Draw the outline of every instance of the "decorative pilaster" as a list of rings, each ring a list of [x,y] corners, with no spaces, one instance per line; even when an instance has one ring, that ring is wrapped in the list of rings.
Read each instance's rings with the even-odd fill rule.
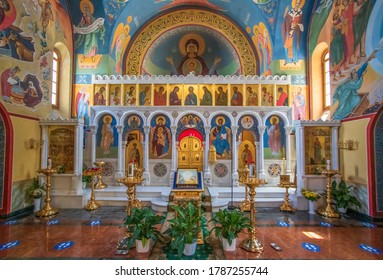
[[[126,155],[127,141],[122,141],[122,148],[121,146],[122,150],[122,171],[125,177],[126,171]]]
[[[149,142],[150,126],[147,125],[142,127],[144,127],[145,139],[144,137],[145,141],[143,147],[144,153],[143,162],[143,166],[144,170],[142,178],[143,178],[143,184],[144,186],[148,186],[150,183],[149,161]]]
[[[258,130],[260,137],[259,146],[260,144],[259,155],[259,178],[265,178],[264,159],[264,135],[266,128],[266,126],[258,126]]]
[[[211,126],[206,126],[204,127],[205,131],[205,135],[204,150],[204,179],[206,186],[210,187],[212,182],[211,183],[212,176],[211,174],[209,162],[208,163],[210,144],[210,134]]]
[[[255,146],[255,151],[256,155],[255,153],[256,160],[255,162],[256,166],[255,166],[257,174],[257,177],[259,177],[260,172],[261,160],[260,147],[260,143],[261,142],[258,141],[254,142]]]
[[[291,143],[290,142],[290,135],[292,128],[292,126],[285,126],[285,138],[286,140],[285,155],[286,164],[285,169],[286,167],[285,173],[290,175],[291,173],[291,162],[290,147]]]
[[[91,152],[92,150],[91,157],[91,162],[92,164],[96,161],[96,140],[97,128],[99,128],[95,125],[91,126],[89,126],[89,128],[91,131]]]
[[[238,154],[237,139],[236,134],[237,136],[238,126],[233,126],[231,127],[232,133],[232,177],[232,181],[233,187],[239,187],[238,174]]]
[[[297,146],[296,149],[297,169],[297,196],[301,196],[300,190],[304,185],[303,177],[305,174],[305,150],[304,131],[304,127],[300,126],[296,126],[296,142]]]
[[[48,152],[49,145],[48,134],[48,127],[45,125],[43,125],[42,127],[41,125],[42,133],[43,148],[41,150],[41,169],[46,169],[47,167]]]
[[[122,142],[123,126],[121,125],[117,125],[116,127],[118,135],[118,158],[117,167],[117,171],[115,175],[115,178],[119,178],[124,177],[124,175],[122,167],[123,158],[125,157],[125,154],[123,154],[122,147]]]
[[[339,156],[338,141],[339,135],[338,137],[339,126],[335,126],[330,129],[332,129],[332,133],[331,137],[332,147],[336,147],[334,148],[332,148],[332,154],[331,152],[332,157],[331,159],[332,167],[331,169],[335,170],[339,170]]]
[[[176,171],[177,167],[177,162],[178,160],[177,155],[178,157],[177,151],[178,143],[176,140],[177,126],[175,125],[171,125],[172,141],[172,156],[171,169],[169,181],[169,187],[172,188],[174,175]]]

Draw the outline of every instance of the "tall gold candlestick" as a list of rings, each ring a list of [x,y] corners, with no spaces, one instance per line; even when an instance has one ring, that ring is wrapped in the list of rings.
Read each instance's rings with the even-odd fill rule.
[[[41,169],[37,172],[44,174],[46,177],[46,192],[45,203],[46,203],[42,209],[38,211],[34,214],[38,217],[46,217],[54,215],[60,212],[56,209],[52,208],[50,203],[51,201],[51,175],[55,173],[57,173],[57,169],[51,168],[51,164],[47,164],[49,167],[45,169]],[[48,162],[49,163],[49,159]]]
[[[84,170],[83,175],[87,176],[91,176],[91,195],[90,199],[88,203],[85,207],[85,209],[91,211],[96,210],[100,208],[100,205],[96,202],[95,195],[95,191],[94,176],[98,176],[101,172],[101,168],[99,167],[95,168],[91,168]]]
[[[250,202],[250,221],[249,238],[243,241],[240,246],[243,249],[252,252],[258,252],[258,253],[263,251],[263,246],[261,242],[256,238],[255,217],[255,197],[256,193],[255,188],[261,185],[267,184],[267,183],[264,179],[252,178],[244,182],[249,188]]]
[[[331,179],[334,175],[339,174],[340,174],[338,171],[334,170],[327,169],[327,170],[322,171],[322,174],[326,176],[327,176],[327,195],[326,200],[327,204],[326,207],[319,208],[317,211],[318,213],[319,214],[325,217],[334,218],[338,218],[341,216],[340,215],[336,210],[335,211],[331,205]]]
[[[288,175],[280,175],[280,182],[279,187],[284,188],[285,188],[285,192],[284,203],[280,206],[280,210],[282,211],[291,212],[295,212],[296,210],[289,202],[289,195],[288,191],[290,187],[296,187],[295,183],[291,182],[290,181],[290,176]]]

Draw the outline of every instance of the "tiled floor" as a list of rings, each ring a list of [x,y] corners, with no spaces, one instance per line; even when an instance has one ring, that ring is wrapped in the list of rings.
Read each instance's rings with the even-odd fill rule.
[[[311,259],[322,260],[326,259],[355,260],[383,260],[383,223],[375,223],[365,222],[345,216],[339,219],[326,219],[318,215],[311,215],[304,211],[298,211],[293,214],[286,214],[274,208],[260,208],[256,214],[257,238],[264,244],[264,251],[260,253],[252,253],[239,248],[240,242],[249,236],[245,234],[241,234],[237,243],[237,250],[233,252],[224,252],[219,240],[211,236],[205,240],[213,249],[208,259],[293,259],[298,260]],[[91,212],[80,209],[62,209],[56,216],[48,218],[36,218],[33,214],[20,219],[0,220],[0,259],[139,259],[163,259],[162,248],[157,243],[149,254],[137,254],[135,249],[131,249],[127,255],[116,255],[117,243],[124,237],[124,230],[121,226],[126,214],[125,207],[102,207],[99,211]],[[283,250],[277,251],[270,246],[270,242],[276,242]],[[212,213],[205,213],[208,220]]]

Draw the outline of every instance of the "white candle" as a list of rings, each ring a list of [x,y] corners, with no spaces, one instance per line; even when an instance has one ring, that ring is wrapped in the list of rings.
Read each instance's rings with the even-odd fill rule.
[[[253,165],[254,164],[250,164],[249,166],[250,172],[249,176],[252,177],[250,178],[254,177],[254,173],[253,168],[254,170]]]
[[[327,170],[331,170],[331,160],[327,160]]]
[[[52,161],[50,157],[48,157],[47,166],[48,169],[51,169],[52,165]]]
[[[134,175],[134,163],[132,162],[129,163],[128,173],[128,177],[133,177]]]

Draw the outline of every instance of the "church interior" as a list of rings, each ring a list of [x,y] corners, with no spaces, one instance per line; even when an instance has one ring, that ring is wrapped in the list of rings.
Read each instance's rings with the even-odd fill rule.
[[[383,260],[383,160],[383,1],[371,0],[113,0],[0,0],[0,259],[12,259],[231,260],[271,259],[348,260]]]

